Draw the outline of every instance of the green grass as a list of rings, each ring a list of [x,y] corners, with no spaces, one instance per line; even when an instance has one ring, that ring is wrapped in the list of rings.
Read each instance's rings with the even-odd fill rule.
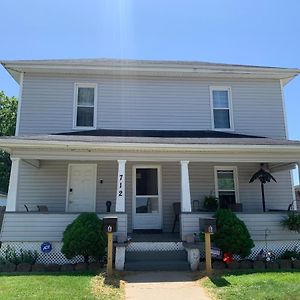
[[[51,274],[27,274],[26,275],[10,274],[0,275],[0,300],[13,299],[31,299],[56,300],[75,299],[112,300],[122,299],[123,295],[122,287],[120,288],[120,281],[118,277],[115,277],[109,281],[101,274],[96,276],[94,274],[88,273]]]
[[[207,287],[211,294],[217,297],[217,299],[232,300],[300,300],[300,272],[279,272],[249,273],[247,274],[239,272],[231,273],[220,275],[213,275],[210,277],[201,282],[206,287]]]

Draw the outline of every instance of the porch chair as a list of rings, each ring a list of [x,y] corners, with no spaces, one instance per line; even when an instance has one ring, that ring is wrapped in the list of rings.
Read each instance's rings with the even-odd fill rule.
[[[179,202],[174,202],[173,205],[173,209],[175,216],[174,215],[174,220],[173,224],[172,233],[174,233],[175,228],[177,221],[179,224],[179,217],[181,210],[181,203]]]
[[[41,212],[48,212],[48,207],[45,205],[37,205],[38,211]]]
[[[243,212],[243,205],[240,203],[230,203],[232,204],[228,204],[228,208],[233,212]]]

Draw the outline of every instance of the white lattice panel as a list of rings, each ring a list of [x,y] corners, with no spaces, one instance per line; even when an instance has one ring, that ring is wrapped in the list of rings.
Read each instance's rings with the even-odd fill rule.
[[[48,264],[54,264],[52,263],[61,264],[72,264],[80,262],[83,262],[84,260],[82,256],[78,256],[71,260],[66,259],[66,258],[61,252],[62,243],[60,242],[52,242],[52,251],[49,253],[44,253],[42,252],[40,247],[41,247],[42,242],[4,242],[1,247],[0,250],[0,256],[4,256],[4,254],[5,250],[8,245],[13,248],[19,253],[20,249],[34,251],[35,249],[38,253],[38,258],[37,263]]]
[[[294,250],[300,252],[300,241],[268,241],[267,244],[263,241],[255,241],[255,246],[252,250],[252,252],[249,258],[254,259],[257,257],[258,253],[262,250],[266,252],[267,251],[272,251],[275,256],[275,257],[279,257],[281,255],[287,250],[291,251]]]
[[[255,246],[256,247],[252,248],[251,254],[246,258],[249,259],[255,259],[258,255],[261,250],[265,251],[263,252],[271,251],[275,256],[277,258],[281,255],[287,250],[291,251],[296,250],[294,251],[300,252],[300,241],[298,240],[296,241],[269,241],[268,240],[267,245],[265,241],[254,241]],[[205,256],[204,249],[205,248],[201,249],[200,250],[200,256],[203,257]],[[240,259],[239,255],[234,257],[236,259]]]
[[[184,250],[184,248],[182,242],[132,242],[127,246],[126,251],[134,252],[135,251],[169,251]]]

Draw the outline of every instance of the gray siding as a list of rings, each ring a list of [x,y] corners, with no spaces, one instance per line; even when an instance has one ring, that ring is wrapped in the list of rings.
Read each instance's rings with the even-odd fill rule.
[[[281,228],[280,222],[286,214],[282,213],[249,214],[237,213],[238,217],[245,222],[251,236],[254,241],[265,241],[265,235],[266,229],[269,233],[268,238],[269,241],[279,241],[298,240],[300,234]],[[213,216],[207,213],[192,213],[190,214],[181,214],[181,234],[184,241],[186,236],[195,233],[199,233],[199,218],[205,218]]]
[[[3,223],[0,239],[2,242],[13,241],[29,242],[30,241],[62,241],[62,235],[65,229],[79,214],[51,214],[43,213],[45,214],[35,213],[5,213]],[[118,217],[118,230],[117,234],[127,234],[127,218],[126,214],[112,214],[111,217]],[[102,218],[109,215],[99,214],[98,217]]]
[[[235,132],[281,138],[285,138],[285,127],[280,84],[279,80],[231,79],[200,79],[142,78],[106,78],[99,76],[52,75],[34,74],[26,73],[24,77],[20,124],[20,135],[25,134],[50,133],[71,131],[73,124],[74,82],[89,82],[98,84],[98,99],[97,128],[140,129],[191,130],[211,130],[211,115],[209,85],[220,85],[231,86],[233,99],[233,112]]]
[[[36,210],[37,205],[47,205],[51,213],[65,211],[68,161],[41,161],[41,168],[35,168],[21,161],[17,205],[17,211],[25,211],[24,204],[28,206],[30,210]],[[162,175],[163,230],[167,232],[171,231],[174,218],[174,214],[172,204],[180,201],[180,162],[164,162],[156,164],[161,165]],[[249,184],[249,180],[252,174],[259,168],[259,164],[251,163],[231,163],[225,165],[237,166],[238,170],[239,194],[241,203],[243,204],[244,212],[262,212],[260,184],[256,182]],[[115,208],[117,170],[117,161],[98,161],[98,167],[97,176],[96,211],[101,213],[106,211],[106,201],[112,201],[112,213]],[[204,196],[215,192],[214,177],[214,163],[189,163],[191,195],[192,200],[199,200],[201,207],[202,205]],[[270,183],[265,185],[266,205],[267,209],[279,209],[286,210],[288,206],[292,201],[293,194],[290,175],[288,171],[281,171],[273,174],[279,183]],[[128,230],[131,231],[132,227],[132,174],[133,162],[126,162],[126,212],[128,215]],[[148,165],[145,161],[138,163]],[[103,184],[99,183],[102,178]]]

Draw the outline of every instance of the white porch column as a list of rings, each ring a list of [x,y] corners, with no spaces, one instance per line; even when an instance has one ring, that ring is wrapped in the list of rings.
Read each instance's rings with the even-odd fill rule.
[[[19,174],[20,158],[11,158],[12,162],[10,177],[8,194],[7,199],[6,211],[16,211],[16,205],[18,188]]]
[[[294,208],[295,210],[300,209],[298,206],[297,208],[297,197],[295,192],[295,188],[294,190],[294,197],[295,199],[294,204]],[[299,184],[300,186],[300,162],[297,162],[298,174],[298,178]]]
[[[118,160],[118,174],[117,183],[116,202],[116,212],[125,212],[125,168],[126,160]]]
[[[191,204],[190,187],[189,176],[189,172],[188,167],[189,161],[183,161],[179,162],[181,163],[181,211],[184,212],[190,212],[192,211]]]

